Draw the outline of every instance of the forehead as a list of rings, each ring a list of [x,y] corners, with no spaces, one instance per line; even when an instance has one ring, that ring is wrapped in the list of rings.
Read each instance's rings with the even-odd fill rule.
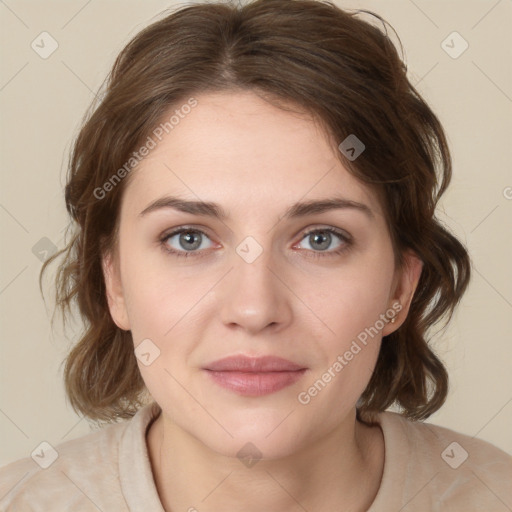
[[[226,93],[226,92],[196,95],[197,105],[187,113],[175,118],[178,122],[158,139],[154,136],[155,146],[133,171],[123,199],[133,214],[138,213],[151,201],[167,193],[195,200],[209,200],[261,214],[263,209],[281,210],[287,204],[335,195],[371,205],[376,215],[383,215],[373,192],[345,169],[323,130],[309,115],[284,110],[273,105],[251,92]],[[166,121],[179,109],[179,105],[172,108],[162,119]]]

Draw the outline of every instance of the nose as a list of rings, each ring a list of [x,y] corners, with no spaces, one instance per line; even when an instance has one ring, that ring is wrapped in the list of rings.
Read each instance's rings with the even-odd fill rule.
[[[235,251],[232,258],[232,268],[219,285],[220,317],[223,323],[231,329],[239,329],[244,330],[251,334],[256,334],[266,329],[271,329],[275,331],[284,329],[290,324],[292,317],[292,306],[291,302],[293,295],[286,283],[286,278],[276,265],[270,250],[264,250],[254,261],[248,262]]]

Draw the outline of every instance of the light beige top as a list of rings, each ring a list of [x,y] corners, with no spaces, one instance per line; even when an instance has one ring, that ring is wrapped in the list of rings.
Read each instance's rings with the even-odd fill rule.
[[[49,445],[34,455],[34,459],[27,457],[0,468],[0,511],[12,512],[47,511],[164,512],[153,478],[146,442],[146,431],[152,420],[158,416],[161,408],[154,402],[140,409],[131,420],[106,426],[85,436],[54,446],[58,457],[52,462],[55,453]],[[368,512],[436,512],[440,511],[483,512],[512,512],[512,457],[491,444],[439,426],[408,421],[396,413],[384,412],[377,417],[384,435],[385,449],[384,473],[378,493]]]

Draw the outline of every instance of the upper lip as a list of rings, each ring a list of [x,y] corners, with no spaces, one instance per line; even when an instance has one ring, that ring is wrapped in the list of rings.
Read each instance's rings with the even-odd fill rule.
[[[224,371],[253,372],[271,372],[294,371],[305,369],[305,367],[288,360],[278,357],[269,355],[258,357],[252,357],[241,355],[233,355],[210,363],[204,367],[204,369],[214,371]]]

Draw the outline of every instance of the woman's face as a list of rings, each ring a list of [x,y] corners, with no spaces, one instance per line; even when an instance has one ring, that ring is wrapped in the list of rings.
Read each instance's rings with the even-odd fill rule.
[[[120,215],[119,256],[113,268],[105,259],[105,271],[111,313],[118,327],[131,331],[141,373],[151,395],[162,408],[165,421],[170,421],[215,451],[232,457],[249,441],[267,458],[288,455],[354,420],[355,405],[373,373],[382,337],[398,327],[407,311],[408,299],[420,274],[405,276],[395,273],[393,250],[381,208],[373,193],[346,171],[322,132],[312,120],[278,109],[249,92],[197,95],[197,105],[179,119],[134,170],[133,179],[125,191]],[[272,373],[212,372],[213,362],[232,355],[249,357],[276,356],[296,364],[300,372],[275,366]],[[181,201],[215,203],[226,217],[212,215],[212,208],[162,206],[170,196]],[[359,205],[325,209],[298,205],[329,200],[350,201]],[[402,300],[401,313],[391,306]],[[387,319],[396,315],[398,321],[392,325]],[[158,199],[160,207],[150,208]],[[186,228],[181,235],[172,232]]]

